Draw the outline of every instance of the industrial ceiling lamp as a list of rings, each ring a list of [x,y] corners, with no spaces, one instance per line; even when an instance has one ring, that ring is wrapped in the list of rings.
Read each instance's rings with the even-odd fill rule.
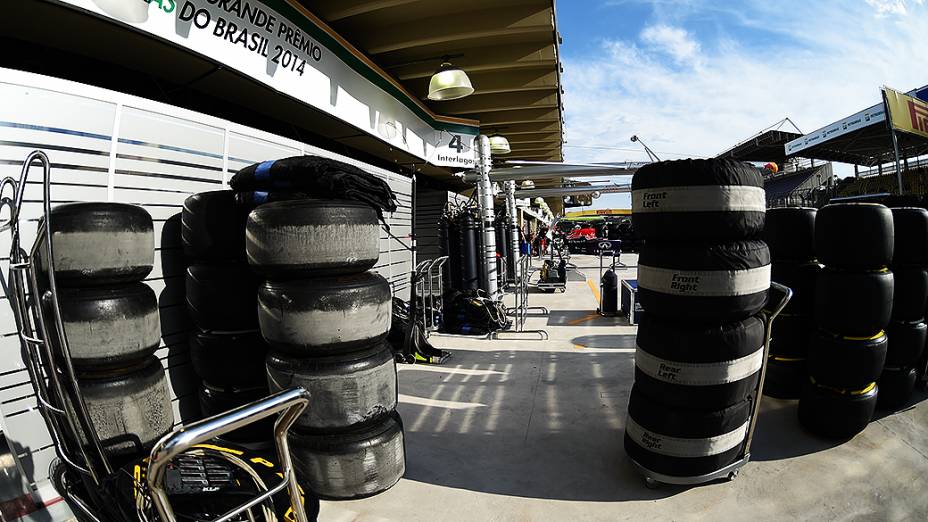
[[[465,97],[473,93],[474,89],[468,76],[463,70],[446,61],[442,63],[438,70],[432,76],[429,84],[428,99],[435,101],[444,101],[457,99]]]
[[[491,155],[505,155],[511,153],[511,148],[508,139],[501,135],[497,134],[492,134],[489,138],[490,149]]]
[[[96,5],[107,14],[122,21],[132,23],[141,23],[147,21],[148,17],[149,3],[140,1],[131,2],[126,0],[92,0]]]

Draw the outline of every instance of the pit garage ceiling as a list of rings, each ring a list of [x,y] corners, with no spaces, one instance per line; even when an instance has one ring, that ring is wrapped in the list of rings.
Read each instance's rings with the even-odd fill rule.
[[[562,161],[562,135],[563,115],[559,55],[554,0],[480,0],[456,1],[420,0],[298,0],[301,4],[332,27],[337,33],[363,52],[389,74],[400,81],[405,88],[439,114],[479,120],[483,134],[500,133],[508,138],[513,152],[506,159]],[[469,75],[475,89],[475,94],[458,100],[435,102],[427,99],[429,79],[446,56]]]

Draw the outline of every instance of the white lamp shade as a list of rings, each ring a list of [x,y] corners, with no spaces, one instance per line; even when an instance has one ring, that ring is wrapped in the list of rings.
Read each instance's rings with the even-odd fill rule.
[[[464,71],[445,62],[436,73],[430,79],[428,96],[429,100],[440,101],[452,100],[465,97],[473,93],[474,89],[468,76]]]
[[[107,14],[124,22],[137,23],[141,23],[147,21],[150,4],[140,0],[92,0],[96,5]]]
[[[503,155],[511,153],[511,148],[507,138],[503,136],[498,135],[494,135],[489,137],[490,148],[491,154],[496,155]]]

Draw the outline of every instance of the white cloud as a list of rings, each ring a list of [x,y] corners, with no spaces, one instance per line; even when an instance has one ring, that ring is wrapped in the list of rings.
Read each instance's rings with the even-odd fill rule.
[[[738,24],[765,34],[766,42],[751,41],[751,46],[725,35],[697,42],[691,33],[675,30],[682,22],[643,29],[637,40],[604,40],[599,55],[565,59],[566,160],[572,162],[611,161],[635,161],[647,159],[638,144],[628,141],[636,133],[664,159],[692,156],[712,156],[788,115],[806,133],[880,101],[879,87],[884,84],[904,91],[928,83],[928,73],[920,66],[928,27],[928,10],[919,3],[908,2],[909,14],[903,22],[896,16],[875,16],[872,6],[800,1],[773,5],[763,0],[752,0],[737,13]],[[700,66],[680,68],[678,60],[686,56]],[[602,197],[596,206],[616,204],[616,197]],[[565,45],[568,58],[570,41],[568,34]],[[712,2],[707,9],[717,10]]]
[[[867,4],[876,9],[878,16],[893,15],[903,15],[907,14],[906,4],[906,0],[866,0]],[[914,0],[914,4],[922,6],[923,0]]]
[[[681,28],[662,24],[658,24],[645,27],[640,36],[642,42],[656,50],[669,54],[678,64],[691,63],[697,62],[700,51],[700,46],[687,31]]]

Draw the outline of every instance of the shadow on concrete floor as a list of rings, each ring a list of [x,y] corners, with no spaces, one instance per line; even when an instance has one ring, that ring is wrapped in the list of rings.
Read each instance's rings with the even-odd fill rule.
[[[763,397],[751,449],[751,460],[768,461],[792,458],[810,454],[829,449],[842,444],[847,441],[822,438],[814,435],[803,429],[798,420],[798,401],[792,400],[782,400]]]
[[[529,294],[553,294],[557,293],[556,291],[552,290],[544,290],[535,286],[528,286],[527,290]]]
[[[911,398],[903,405],[893,408],[888,409],[878,408],[874,416],[873,421],[881,420],[892,415],[906,411],[916,407],[920,403],[928,400],[928,390],[916,388],[916,389]]]
[[[839,440],[820,437],[804,429],[798,419],[798,401],[787,401],[764,397],[752,446],[752,460],[766,461],[793,458],[825,450],[844,444],[848,440]],[[919,403],[928,399],[928,391],[918,389],[906,405],[891,410],[877,409],[871,422],[875,422],[915,407]]]
[[[577,337],[570,341],[575,345],[587,348],[610,349],[610,348],[621,349],[634,349],[636,346],[636,335],[632,334],[625,335],[589,335]]]
[[[619,316],[613,317],[605,317],[600,315],[594,310],[585,311],[579,310],[550,310],[548,318],[547,326],[572,326],[595,327],[603,327],[626,326],[629,324],[627,318]]]
[[[403,367],[400,373],[401,402],[399,408],[406,430],[407,464],[405,479],[452,488],[518,497],[576,501],[610,502],[628,500],[652,500],[669,497],[686,489],[669,487],[650,491],[628,459],[623,448],[624,421],[633,370],[632,354],[623,352],[608,353],[506,351],[482,352],[455,350],[454,367],[440,368]]]

